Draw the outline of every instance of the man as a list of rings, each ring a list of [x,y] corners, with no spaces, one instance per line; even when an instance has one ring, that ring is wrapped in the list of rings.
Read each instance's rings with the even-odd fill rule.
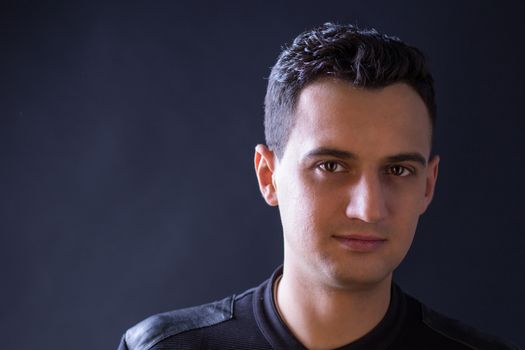
[[[279,207],[284,235],[284,263],[268,280],[258,287],[217,302],[153,316],[126,331],[119,349],[402,349],[514,349],[509,345],[439,314],[404,293],[392,280],[392,273],[406,255],[414,236],[418,219],[431,202],[438,173],[439,157],[430,152],[435,113],[433,81],[420,52],[396,39],[381,35],[374,31],[329,23],[298,36],[290,47],[283,51],[271,72],[265,103],[265,129],[267,145],[257,145],[255,152],[255,168],[261,193],[268,204]]]

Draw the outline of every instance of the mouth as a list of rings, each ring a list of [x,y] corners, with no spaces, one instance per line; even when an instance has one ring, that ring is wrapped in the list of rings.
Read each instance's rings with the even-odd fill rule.
[[[345,248],[351,251],[363,253],[376,251],[382,246],[384,245],[387,240],[384,238],[378,236],[368,235],[334,235],[333,238],[337,241]]]

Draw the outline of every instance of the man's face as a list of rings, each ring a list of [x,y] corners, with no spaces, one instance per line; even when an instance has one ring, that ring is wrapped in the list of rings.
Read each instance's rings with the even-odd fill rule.
[[[321,79],[307,86],[300,94],[296,110],[296,122],[281,159],[266,149],[259,159],[268,164],[267,185],[261,184],[261,174],[258,174],[262,192],[268,203],[279,206],[283,228],[285,249],[285,269],[294,270],[302,276],[339,288],[367,285],[389,280],[392,272],[404,258],[412,242],[419,216],[424,212],[431,200],[437,175],[438,157],[428,160],[431,144],[431,124],[427,110],[422,100],[410,86],[401,83],[374,90],[355,88],[350,83],[335,79]]]

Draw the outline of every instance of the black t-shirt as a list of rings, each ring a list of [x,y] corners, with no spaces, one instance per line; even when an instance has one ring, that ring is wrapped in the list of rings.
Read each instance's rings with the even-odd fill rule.
[[[152,316],[129,330],[122,339],[119,350],[145,350],[242,349],[261,350],[280,349],[307,350],[295,337],[280,317],[275,305],[273,295],[273,284],[282,271],[281,267],[274,272],[271,278],[260,285],[241,294],[213,303]],[[402,291],[397,285],[392,284],[390,305],[383,319],[369,332],[355,341],[336,350],[416,350],[518,349],[498,339],[482,333],[461,323],[436,313]]]

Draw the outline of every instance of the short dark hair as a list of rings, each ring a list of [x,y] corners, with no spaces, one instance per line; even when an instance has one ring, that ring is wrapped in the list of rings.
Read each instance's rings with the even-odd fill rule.
[[[280,158],[284,152],[285,147],[294,124],[294,112],[300,92],[310,83],[322,77],[331,77],[348,81],[355,86],[366,88],[381,88],[399,82],[404,82],[413,88],[419,95],[427,106],[433,129],[435,124],[436,114],[433,79],[427,67],[425,57],[421,51],[404,43],[398,38],[380,34],[374,29],[360,29],[356,26],[326,23],[320,27],[304,32],[295,38],[291,46],[284,48],[270,73],[265,101],[265,117],[264,121],[266,142],[269,148]]]

